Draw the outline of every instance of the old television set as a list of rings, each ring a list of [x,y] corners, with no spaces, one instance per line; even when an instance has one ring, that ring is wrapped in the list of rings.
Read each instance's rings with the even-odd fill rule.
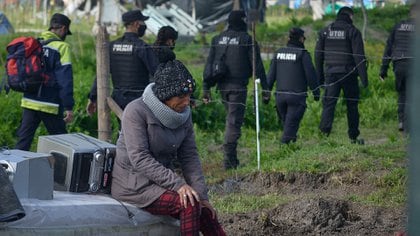
[[[79,192],[98,192],[109,193],[111,186],[111,174],[116,152],[116,146],[112,144],[92,137],[81,133],[69,133],[71,134],[50,135],[40,136],[38,140],[37,151],[51,154],[54,159],[54,190],[60,191]]]
[[[19,198],[33,198],[43,200],[49,200],[53,199],[53,168],[51,155],[44,153],[38,153],[14,149],[0,149],[0,166],[4,169],[10,180],[16,193]]]

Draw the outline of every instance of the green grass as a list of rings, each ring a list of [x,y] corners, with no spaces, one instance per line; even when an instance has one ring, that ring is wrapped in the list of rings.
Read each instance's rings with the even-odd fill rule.
[[[269,209],[275,207],[288,201],[288,199],[280,195],[273,194],[261,195],[263,196],[244,194],[231,194],[226,196],[220,196],[216,195],[212,196],[212,202],[214,206],[219,212],[231,214],[232,213],[243,213],[259,211],[265,209]]]
[[[403,18],[407,11],[407,7],[395,7],[382,10],[368,11],[370,25],[368,31],[365,48],[368,61],[369,89],[361,89],[361,100],[359,105],[361,137],[366,139],[366,145],[362,146],[350,144],[347,134],[347,125],[345,101],[340,98],[337,105],[333,130],[329,137],[323,137],[318,131],[322,107],[320,102],[315,102],[311,93],[307,101],[307,109],[299,130],[297,143],[288,146],[280,144],[282,128],[278,121],[274,106],[274,99],[267,105],[260,105],[260,116],[261,170],[257,169],[255,114],[253,107],[253,83],[249,84],[249,97],[247,105],[245,121],[238,147],[238,154],[241,164],[239,169],[227,172],[223,170],[223,159],[222,146],[224,135],[225,112],[218,93],[212,91],[214,103],[205,105],[200,101],[201,95],[202,72],[206,58],[206,52],[209,46],[201,44],[199,39],[189,43],[178,42],[175,51],[178,59],[184,62],[197,82],[197,107],[193,112],[197,144],[208,184],[220,184],[224,179],[237,178],[256,172],[269,173],[273,172],[323,174],[339,175],[345,173],[356,176],[362,173],[383,173],[367,179],[376,189],[365,196],[349,194],[347,198],[353,201],[369,204],[388,206],[403,205],[406,200],[406,147],[409,140],[397,131],[397,101],[392,70],[388,72],[389,77],[383,82],[379,81],[378,77],[382,54],[386,38],[391,25]],[[92,18],[85,19],[74,19],[71,28],[74,34],[67,39],[73,50],[74,88],[76,104],[74,109],[75,119],[68,127],[69,132],[81,132],[97,137],[97,117],[87,117],[85,110],[87,95],[96,72],[96,57],[95,38],[90,33],[93,22]],[[272,8],[267,13],[267,24],[257,25],[257,39],[261,45],[270,46],[265,48],[269,53],[286,44],[288,28],[296,25],[305,28],[307,40],[305,46],[313,56],[317,31],[326,25],[334,16],[328,16],[322,21],[312,21],[305,10],[294,12],[286,8]],[[225,212],[248,212],[281,204],[288,200],[283,196],[272,194],[253,196],[241,194],[222,195],[212,194],[212,198],[217,210]],[[22,111],[19,106],[21,94],[13,93],[6,95],[3,91],[0,95],[0,146],[13,147],[16,140],[15,132],[19,124]],[[27,17],[20,17],[26,12],[33,12],[26,8],[8,8],[3,10],[16,29],[25,28],[44,31],[48,26],[42,25],[42,19],[27,13]],[[17,33],[0,37],[0,45],[5,45],[18,35],[34,35],[38,33]],[[113,116],[113,141],[117,138],[117,120]],[[6,55],[4,46],[0,50],[0,64],[4,65]],[[42,125],[35,136],[48,134]],[[361,12],[356,11],[356,25],[360,26]],[[215,33],[206,34],[207,43]],[[267,59],[264,63],[267,72],[270,63]],[[153,42],[153,37],[147,37],[148,43]],[[5,74],[3,65],[0,69],[0,74]],[[36,150],[36,138],[31,149]]]
[[[372,181],[379,189],[369,194],[364,196],[360,195],[353,195],[348,198],[353,201],[371,205],[386,206],[384,207],[395,206],[403,206],[406,202],[406,192],[407,172],[406,168],[390,168],[387,173],[383,176],[377,177],[372,178]]]
[[[368,171],[384,169],[393,167],[405,161],[405,148],[407,140],[395,131],[395,138],[387,138],[380,135],[369,135],[370,139],[366,139],[366,145],[357,145],[351,144],[345,133],[334,133],[329,137],[326,138],[314,136],[310,137],[301,137],[295,144],[289,145],[284,145],[280,144],[280,138],[281,132],[265,131],[261,133],[261,171],[266,172],[274,171],[287,173],[294,172],[325,173],[348,171]],[[243,129],[244,133],[240,140],[239,147],[239,157],[243,167],[236,171],[241,174],[245,174],[253,171],[257,171],[257,159],[255,139],[255,131],[250,129]],[[212,140],[206,135],[202,136],[201,134],[207,134],[197,129],[197,139],[199,144],[204,145],[199,147],[205,164],[215,165],[222,162],[221,147],[222,140]],[[212,169],[208,174],[209,176],[214,173]]]

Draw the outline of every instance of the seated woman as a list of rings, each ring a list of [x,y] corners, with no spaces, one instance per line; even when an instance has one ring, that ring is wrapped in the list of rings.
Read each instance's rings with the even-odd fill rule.
[[[181,235],[199,235],[199,230],[205,235],[226,235],[217,219],[215,211],[208,199],[207,190],[196,145],[190,108],[190,96],[195,87],[195,82],[188,70],[180,61],[171,60],[159,65],[154,77],[155,82],[148,85],[142,96],[128,104],[124,111],[122,121],[122,127],[117,144],[117,152],[112,175],[112,196],[119,200],[134,204],[144,210],[156,215],[169,215],[179,219]],[[177,175],[172,166],[175,161],[179,162],[183,177]]]

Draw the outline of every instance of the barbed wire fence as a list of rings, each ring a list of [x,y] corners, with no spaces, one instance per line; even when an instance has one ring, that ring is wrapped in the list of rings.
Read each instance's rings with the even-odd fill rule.
[[[369,55],[363,55],[347,53],[340,52],[336,52],[328,51],[328,53],[339,55],[340,54],[349,55],[366,58],[353,67],[350,71],[346,73],[340,78],[334,82],[321,84],[315,89],[324,89],[335,85],[340,83],[346,79],[346,78],[354,73],[357,73],[357,68],[364,63],[375,61],[379,61],[383,59],[387,59],[392,60],[392,57],[381,57]],[[271,50],[266,53],[266,55],[272,55],[264,59],[266,60],[271,60],[275,54],[276,50],[282,47],[286,47],[286,45],[276,44],[263,44],[261,47],[267,48]],[[308,92],[298,92],[284,91],[276,91],[275,88],[272,92],[273,95],[280,94],[286,94],[300,96],[308,96]],[[334,98],[346,100],[353,100],[362,101],[363,99],[362,97],[357,99],[353,98],[346,98],[343,96],[339,96],[337,97],[327,97],[330,98]],[[204,46],[196,49],[199,50],[210,50],[211,47],[217,47],[220,45],[216,45],[212,46]],[[374,78],[369,77],[369,81],[374,80],[379,80],[379,64],[377,73]],[[221,99],[213,100],[209,102],[216,103],[224,103],[222,102],[230,103]],[[247,95],[252,96],[255,92],[251,89],[246,89],[249,94]],[[196,98],[195,101],[197,105],[201,105],[202,103],[200,99]],[[242,46],[249,47],[253,45],[251,43],[246,45],[239,45]],[[401,59],[413,59],[413,57],[398,58]],[[393,104],[397,104],[395,99],[391,99]],[[314,52],[325,52],[325,51],[314,50]],[[194,79],[202,81],[202,77]],[[243,90],[227,90],[230,91],[245,91]],[[268,68],[266,68],[266,73],[268,73]],[[392,73],[390,68],[388,73]],[[265,90],[260,90],[260,95],[263,91]],[[217,91],[225,91],[219,89]],[[313,58],[315,57],[312,55],[310,56]],[[389,76],[393,78],[393,75]],[[245,106],[247,104],[241,104]],[[305,48],[301,50],[306,50]],[[391,102],[390,100],[386,102]]]
[[[203,68],[207,58],[207,52],[213,47],[217,47],[219,46],[203,45],[196,44],[194,45],[189,45],[187,50],[197,51],[194,53],[200,54],[200,59],[187,58],[195,63],[203,64]],[[264,59],[266,60],[271,60],[279,48],[287,46],[285,44],[273,43],[259,44],[260,48],[264,48],[264,52],[271,56]],[[347,78],[352,73],[357,70],[357,64],[352,70],[333,83],[319,85],[318,89],[323,89],[341,82]],[[388,105],[397,107],[395,106],[402,103],[397,103],[396,97],[378,97],[382,102]],[[290,94],[300,96],[307,96],[310,91],[297,93],[289,91],[277,91],[274,89],[272,98],[279,94]],[[383,59],[393,59],[390,57],[383,58],[382,56],[371,55],[365,54],[366,59],[359,64],[363,63],[367,61],[371,62],[380,61]],[[222,99],[221,96],[214,96],[212,100],[208,103],[213,103],[218,105],[229,104],[236,104]],[[356,99],[354,98],[346,98],[342,95],[337,97],[327,97],[330,98],[335,98],[339,101],[354,100],[361,102],[366,99],[372,99],[372,97],[366,98],[361,97]],[[248,106],[252,106],[252,101],[249,100],[255,97],[255,91],[248,86],[247,90],[248,96]],[[199,107],[205,105],[200,96],[193,98],[196,106]],[[369,80],[379,80],[379,64],[378,66],[378,70],[374,78],[369,78]],[[184,59],[180,59],[187,67],[192,66]],[[195,76],[196,80],[202,81],[202,75]],[[157,47],[166,47],[164,46],[159,46],[151,45],[147,47],[154,49]],[[311,109],[319,109],[318,107],[308,106],[307,111]],[[314,50],[311,54],[312,59],[314,59],[313,53],[318,52]],[[177,44],[177,47],[185,47],[181,44]],[[249,47],[253,44],[248,44],[246,45],[239,45]],[[263,90],[261,89],[258,94],[261,96]],[[249,83],[253,83],[252,79],[249,77]],[[263,108],[266,109],[271,109],[276,112],[270,105],[270,108]],[[243,103],[239,105],[247,106],[247,104]],[[394,76],[392,75],[387,79],[389,80]],[[268,72],[267,66],[264,71]],[[404,103],[407,107],[410,104]],[[339,54],[343,52],[333,52]],[[389,74],[393,72],[390,69]],[[324,96],[321,91],[321,97]],[[232,92],[236,90],[228,90]],[[354,55],[357,56],[364,56],[362,55]]]
[[[385,59],[392,61],[393,58],[389,57],[385,57],[385,58],[373,55],[364,55],[340,52],[324,51],[314,50],[314,53],[328,53],[336,55],[345,55],[354,57],[363,58],[360,62],[355,65],[346,73],[345,73],[338,79],[333,82],[321,84],[312,90],[325,89],[336,85],[346,80],[350,75],[357,74],[358,67],[366,63],[366,70],[368,70],[368,60],[373,61],[381,61]],[[259,114],[258,103],[259,101],[258,96],[262,96],[263,90],[261,89],[259,93],[257,80],[262,78],[256,78],[254,89],[245,88],[249,97],[254,96],[253,105],[256,125],[257,147],[257,155],[258,171],[260,168],[260,161],[258,140],[259,128]],[[285,45],[267,44],[262,46],[271,49],[269,50],[264,50],[267,54],[266,60],[270,60],[274,58],[278,49],[287,46]],[[308,96],[308,92],[279,91],[275,87],[273,92],[274,96],[281,94],[285,94],[299,96]],[[218,98],[205,103],[228,104],[233,104],[247,106],[245,103],[234,103]],[[363,98],[348,98],[344,96],[331,97],[324,94],[322,98],[331,98],[359,102],[363,100]],[[382,100],[393,105],[397,105],[397,99],[393,98],[387,98],[381,97]],[[199,106],[206,104],[197,97],[195,100],[195,105]],[[216,89],[220,92],[223,91],[243,91],[245,89],[225,90]],[[378,69],[376,78],[369,78],[379,80],[379,69],[381,65],[378,65]],[[209,50],[213,47],[219,47],[214,45],[206,48],[202,48],[199,50]],[[240,45],[246,47],[253,47],[252,43],[247,45]],[[249,78],[249,83],[253,83],[252,78]],[[413,59],[411,58],[403,58],[406,59]],[[311,79],[317,79],[316,77]]]
[[[324,51],[314,50],[314,53],[322,52],[323,53],[328,53],[338,55],[342,54],[365,58],[351,69],[348,73],[343,74],[343,76],[334,82],[321,84],[315,89],[324,89],[340,83],[354,73],[357,73],[357,67],[365,63],[379,61],[385,59],[392,60],[396,58],[386,57],[364,54],[366,55],[329,51]],[[271,60],[279,48],[286,47],[286,44],[272,43],[259,44],[260,48],[264,48],[266,55],[265,60]],[[274,97],[279,94],[286,94],[306,97],[312,91],[302,92],[282,91],[278,91],[274,88],[271,92]],[[193,50],[197,50],[199,52],[203,52],[207,53],[212,48],[221,47],[224,45],[198,45],[197,43],[196,47],[192,46]],[[365,98],[347,98],[343,96],[332,97],[323,95],[321,91],[321,97],[334,98],[343,101],[348,100],[362,102]],[[218,89],[216,91],[247,91],[249,98],[255,96],[255,90],[247,88],[243,90],[239,89],[222,90]],[[396,98],[387,98],[381,97],[380,99],[384,102],[393,106],[396,105],[403,104],[397,102]],[[208,103],[227,104],[237,104],[219,98],[210,100]],[[205,105],[199,96],[192,99],[194,100],[196,107]],[[170,48],[166,46],[148,45],[147,47],[154,49],[159,48]],[[379,80],[379,64],[378,66],[378,70],[374,78],[369,78],[369,80]],[[252,44],[242,44],[235,46],[239,47],[252,47]],[[207,59],[207,55],[203,55],[203,68]],[[202,75],[194,79],[196,80],[203,81]],[[260,96],[266,90],[260,89],[259,94]],[[405,57],[399,59],[413,59],[413,57]],[[251,76],[249,79],[249,83],[253,83]],[[268,68],[265,68],[266,74],[268,73]],[[243,103],[239,105],[247,106],[248,105]],[[392,73],[390,68],[388,73]],[[303,48],[300,50],[308,50]],[[314,59],[314,55],[310,56]],[[188,68],[188,63],[185,63]],[[409,104],[403,103],[407,106]],[[260,77],[255,79],[261,79]],[[370,97],[366,99],[371,99]]]

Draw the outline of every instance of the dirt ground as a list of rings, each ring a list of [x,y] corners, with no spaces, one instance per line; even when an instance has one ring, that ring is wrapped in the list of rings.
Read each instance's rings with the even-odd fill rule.
[[[302,235],[376,235],[380,236],[395,235],[404,230],[406,222],[406,215],[404,207],[398,208],[377,207],[353,202],[348,200],[351,195],[363,196],[371,192],[376,188],[367,181],[369,176],[349,174],[333,175],[292,174],[286,175],[280,173],[272,173],[268,174],[255,174],[234,180],[230,179],[216,186],[212,186],[210,190],[217,194],[242,193],[257,195],[262,195],[270,193],[275,193],[293,200],[271,209],[262,209],[251,213],[219,214],[219,219],[228,235],[291,235],[295,236]],[[373,173],[379,176],[380,173]]]

